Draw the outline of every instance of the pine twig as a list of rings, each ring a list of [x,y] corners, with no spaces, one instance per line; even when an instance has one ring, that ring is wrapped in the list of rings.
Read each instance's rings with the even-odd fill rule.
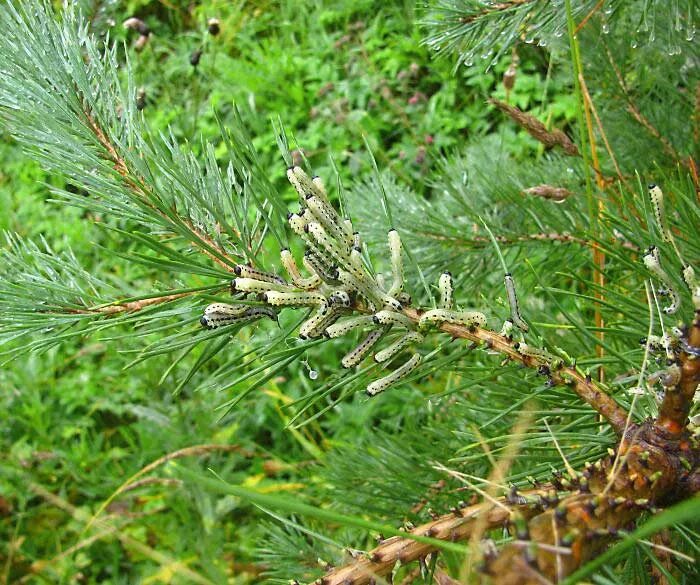
[[[488,102],[496,107],[507,115],[534,138],[543,144],[546,148],[561,147],[568,156],[579,156],[579,152],[578,148],[565,133],[558,129],[548,130],[542,122],[532,115],[495,98],[489,98]]]

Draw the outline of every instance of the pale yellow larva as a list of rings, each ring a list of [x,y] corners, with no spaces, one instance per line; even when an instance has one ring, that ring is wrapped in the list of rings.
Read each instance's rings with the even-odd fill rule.
[[[232,280],[231,287],[232,292],[238,292],[261,293],[272,290],[283,292],[292,290],[288,285],[284,285],[274,282],[270,282],[262,281],[251,278],[238,277]]]
[[[443,309],[451,310],[453,306],[453,282],[451,273],[449,271],[445,271],[439,276],[438,286],[440,297],[438,308]]]
[[[667,314],[672,314],[677,311],[681,303],[680,295],[675,290],[672,281],[668,275],[661,266],[660,261],[660,254],[659,249],[655,246],[651,246],[643,257],[643,262],[647,269],[661,281],[665,288],[671,302],[662,310]]]
[[[503,324],[499,334],[509,340],[512,340],[513,336],[513,323],[510,319],[506,319]]]
[[[281,292],[270,290],[264,293],[265,302],[273,306],[295,306],[299,307],[306,306],[320,306],[328,301],[322,294],[313,292]]]
[[[403,290],[404,282],[404,276],[402,256],[402,245],[400,237],[397,230],[393,229],[388,232],[388,245],[390,252],[390,259],[392,268],[393,278],[392,285],[388,292],[389,296],[394,297]]]
[[[664,196],[662,190],[654,183],[648,185],[650,199],[651,201],[658,228],[663,241],[667,242],[671,242],[671,235],[667,225],[664,207]]]
[[[373,325],[374,323],[372,316],[368,315],[359,316],[350,318],[334,324],[326,328],[325,335],[330,338],[335,338],[340,337],[357,328]]]
[[[414,353],[409,360],[388,375],[373,382],[368,385],[366,391],[369,396],[375,396],[400,380],[404,378],[417,368],[421,360],[420,354]]]
[[[333,207],[317,196],[311,196],[306,199],[306,205],[313,216],[315,221],[319,222],[323,227],[337,242],[341,243],[346,248],[352,247],[352,234],[348,234],[341,219]]]
[[[283,249],[280,254],[282,264],[295,287],[304,290],[310,290],[318,287],[322,282],[320,277],[314,273],[309,277],[302,277],[293,255],[291,253],[288,249]]]
[[[344,290],[334,290],[330,295],[328,299],[329,305],[337,307],[345,308],[349,308],[351,305],[351,298],[348,292]]]
[[[285,280],[277,275],[265,272],[249,266],[240,264],[235,266],[234,271],[235,274],[240,277],[254,279],[260,281],[285,285],[286,284]]]
[[[341,311],[334,308],[321,305],[317,311],[306,321],[301,325],[299,335],[303,339],[312,339],[320,337],[324,332],[327,327],[332,325],[341,315]]]
[[[428,327],[434,324],[446,323],[466,326],[470,328],[486,326],[486,318],[482,313],[474,311],[453,311],[441,309],[434,309],[424,313],[420,318],[419,325],[422,328]]]
[[[514,347],[521,355],[533,358],[549,366],[550,368],[555,369],[563,364],[563,360],[551,354],[545,350],[527,344],[523,342],[514,344]]]
[[[344,368],[350,368],[356,366],[361,362],[383,335],[386,331],[383,329],[376,329],[369,332],[359,344],[342,358],[341,363]]]
[[[407,333],[382,350],[376,353],[374,357],[375,361],[379,363],[382,363],[390,360],[400,353],[405,348],[413,344],[422,342],[424,338],[420,333],[413,331],[408,331]]]
[[[373,318],[375,323],[383,325],[398,326],[409,328],[415,327],[414,322],[404,314],[395,311],[387,310],[383,310],[374,314]]]

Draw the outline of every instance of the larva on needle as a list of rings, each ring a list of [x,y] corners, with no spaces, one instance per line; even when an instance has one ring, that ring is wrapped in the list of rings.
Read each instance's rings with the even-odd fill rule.
[[[221,303],[213,303],[206,307],[200,321],[201,325],[208,329],[214,329],[227,325],[245,323],[266,316],[273,320],[277,320],[277,314],[271,309],[267,307],[257,307],[246,305],[233,305]]]
[[[397,355],[405,348],[413,344],[422,342],[424,338],[420,333],[413,331],[409,331],[384,349],[375,354],[374,358],[377,363],[387,362]]]
[[[350,368],[359,364],[383,335],[386,331],[383,329],[376,329],[369,332],[365,338],[352,350],[343,357],[341,363],[344,368]]]
[[[402,257],[402,245],[400,237],[396,229],[391,229],[388,233],[388,244],[390,252],[393,280],[392,285],[388,293],[389,296],[394,297],[403,290],[404,282],[404,275]]]
[[[409,328],[413,328],[415,325],[413,321],[403,314],[401,313],[389,310],[383,310],[376,313],[373,317],[375,323],[383,325],[398,326]]]
[[[339,322],[327,327],[325,333],[326,336],[330,338],[335,338],[343,336],[352,330],[361,327],[369,326],[374,324],[373,317],[369,315],[363,315],[361,316],[353,317]]]
[[[234,271],[235,274],[240,277],[254,279],[260,281],[284,285],[287,283],[279,276],[259,270],[249,266],[240,264],[235,266]]]
[[[291,253],[288,249],[282,249],[280,255],[282,264],[295,287],[304,290],[308,290],[316,288],[322,283],[321,278],[313,272],[311,277],[302,277],[293,255]]]
[[[486,325],[486,318],[482,313],[474,311],[453,311],[441,309],[434,309],[424,313],[420,318],[419,323],[419,328],[426,328],[433,324],[447,323],[466,326],[470,328],[483,327]]]
[[[421,360],[420,354],[414,353],[409,360],[388,375],[367,385],[366,393],[370,396],[375,396],[400,380],[404,378],[417,368]]]
[[[522,318],[520,313],[520,309],[516,292],[514,281],[510,273],[505,273],[504,282],[511,314],[512,323],[525,333],[529,330],[529,326],[527,324]]]
[[[281,292],[270,290],[264,293],[265,301],[269,304],[275,306],[294,306],[298,307],[309,306],[316,306],[324,304],[328,301],[321,293],[307,292]]]
[[[287,285],[280,284],[275,282],[263,281],[252,278],[247,278],[239,277],[232,280],[231,285],[231,292],[238,292],[261,293],[272,290],[283,292],[293,290]]]
[[[451,273],[446,271],[439,276],[438,286],[440,297],[438,308],[442,309],[452,309],[453,303],[453,281]]]
[[[652,183],[648,185],[649,193],[658,228],[663,241],[666,242],[671,242],[671,235],[667,225],[664,207],[664,196],[662,191],[656,184]]]
[[[660,265],[660,254],[659,249],[655,246],[651,246],[643,257],[643,262],[647,269],[655,275],[662,283],[665,287],[670,298],[670,304],[662,309],[667,314],[672,314],[676,312],[680,305],[681,299],[679,295],[675,290],[672,282],[670,278]]]

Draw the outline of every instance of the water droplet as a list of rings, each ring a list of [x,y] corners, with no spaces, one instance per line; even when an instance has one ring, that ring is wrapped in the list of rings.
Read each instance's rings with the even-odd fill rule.
[[[686,37],[685,37],[688,42],[693,41],[695,34],[695,30],[696,30],[694,25],[689,25],[687,32]]]
[[[317,379],[319,374],[318,373],[316,370],[311,369],[308,374],[310,379],[312,380],[316,380]]]
[[[649,43],[653,43],[654,42],[656,37],[655,35],[655,31],[651,31],[651,32],[649,35]]]
[[[601,28],[603,34],[608,34],[610,31],[609,25],[608,23],[604,23]]]
[[[638,46],[638,42],[637,40],[633,38],[630,43],[630,47],[633,49],[637,48]]]
[[[525,41],[526,44],[533,44],[534,42],[534,38],[526,38]]]
[[[466,67],[470,67],[473,66],[474,63],[472,59],[468,59],[468,60],[464,62],[464,64]]]
[[[540,39],[537,44],[538,46],[542,47],[546,47],[547,45],[547,41],[543,39]]]
[[[574,169],[570,167],[569,167],[565,170],[567,170],[567,173],[572,174],[574,173]]]
[[[554,36],[557,38],[561,38],[562,37],[564,33],[563,29],[558,29],[554,32]]]

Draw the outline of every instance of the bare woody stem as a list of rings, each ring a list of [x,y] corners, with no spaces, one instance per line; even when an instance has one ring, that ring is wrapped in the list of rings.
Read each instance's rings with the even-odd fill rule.
[[[557,385],[566,385],[572,388],[577,395],[594,409],[608,422],[618,435],[623,435],[628,415],[624,408],[617,404],[613,398],[600,388],[598,384],[588,377],[581,374],[573,367],[563,367],[551,372],[551,381]],[[515,348],[513,342],[493,331],[486,329],[477,329],[471,330],[463,326],[444,323],[439,327],[442,331],[451,335],[456,338],[468,339],[473,342],[486,344],[489,348],[502,354],[514,361],[519,362],[530,368],[537,368],[540,364],[530,356],[521,354]],[[412,319],[417,321],[421,315],[417,310],[408,308],[403,312]]]

